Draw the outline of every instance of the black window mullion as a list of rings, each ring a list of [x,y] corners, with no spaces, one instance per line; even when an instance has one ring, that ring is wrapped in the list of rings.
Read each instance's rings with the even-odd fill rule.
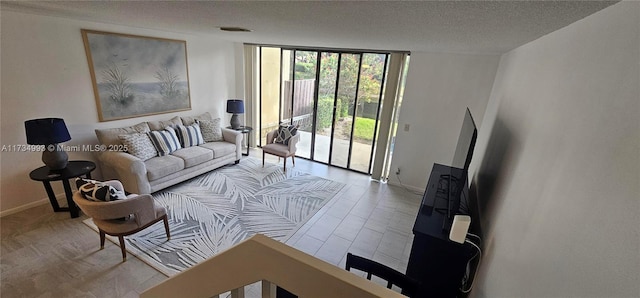
[[[336,70],[336,77],[334,94],[333,113],[331,128],[331,133],[329,151],[329,164],[332,164],[332,157],[334,138],[335,131],[336,113],[339,86],[342,57],[342,53],[338,52],[338,62]]]
[[[322,52],[318,51],[316,53],[317,57],[316,62],[316,73],[315,80],[316,80],[314,88],[314,101],[313,106],[314,104],[313,110],[311,139],[310,158],[312,160],[314,160],[315,149],[316,129],[317,113],[319,97],[320,72],[321,54]]]
[[[350,136],[348,153],[347,162],[347,168],[350,168],[351,158],[353,146],[353,141],[354,137],[353,136],[355,128],[356,120],[356,115],[358,99],[359,86],[361,75],[362,61],[363,55],[361,52],[359,55],[359,62],[355,91],[355,95],[353,107],[352,124]]]
[[[378,124],[380,112],[381,107],[383,103],[382,100],[384,87],[386,83],[387,68],[388,66],[389,56],[387,53],[385,56],[385,61],[383,71],[383,75],[380,88],[378,101],[378,105],[376,115],[376,120],[374,126],[374,131],[370,156],[368,171],[367,173],[371,173],[372,164],[374,153],[376,146],[375,146],[377,138],[378,128]]]

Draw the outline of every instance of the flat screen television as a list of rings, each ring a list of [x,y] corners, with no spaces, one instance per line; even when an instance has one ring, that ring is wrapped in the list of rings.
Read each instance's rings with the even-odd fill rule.
[[[477,137],[477,129],[469,108],[467,108],[465,114],[460,132],[458,138],[451,166],[462,171],[453,169],[448,178],[449,179],[448,184],[449,188],[448,195],[448,199],[449,203],[448,208],[448,217],[452,218],[460,206],[461,195],[463,192],[463,188],[468,188],[468,170],[474,150]]]
[[[451,169],[449,173],[441,175],[438,185],[438,195],[434,196],[429,199],[423,199],[423,204],[427,207],[423,209],[429,216],[434,209],[439,213],[444,215],[443,229],[459,210],[461,205],[461,195],[468,186],[467,179],[468,168],[472,157],[477,137],[477,130],[473,118],[469,109],[467,107],[463,120],[456,146],[453,159],[451,163]],[[427,194],[427,190],[425,190],[425,197]]]
[[[454,155],[451,166],[454,167],[464,169],[462,170],[467,171],[471,160],[477,137],[477,131],[475,123],[469,109],[467,108],[463,122],[458,139]]]

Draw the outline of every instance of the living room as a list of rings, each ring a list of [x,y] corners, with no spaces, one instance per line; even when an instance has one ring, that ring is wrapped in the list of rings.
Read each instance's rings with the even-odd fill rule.
[[[633,297],[640,293],[639,196],[640,142],[638,118],[639,104],[639,2],[625,1],[613,4],[553,32],[502,53],[474,53],[411,51],[411,60],[399,125],[410,124],[411,130],[398,132],[391,169],[402,168],[402,183],[412,188],[424,189],[432,163],[448,163],[465,107],[470,107],[480,130],[470,170],[480,195],[489,198],[485,256],[473,293],[480,297],[526,296],[531,297],[586,296]],[[189,34],[92,21],[7,10],[2,3],[2,61],[1,144],[25,144],[25,134],[21,127],[25,120],[46,117],[64,117],[72,137],[68,144],[97,144],[93,129],[132,125],[144,121],[167,119],[168,114],[127,119],[114,122],[99,122],[80,29],[86,29],[187,40],[192,111],[175,113],[184,117],[205,110],[225,118],[225,99],[243,96],[243,43]],[[40,185],[29,179],[29,172],[42,165],[38,153],[3,152],[0,156],[1,178],[0,209],[3,215],[42,205],[46,194]],[[69,159],[95,160],[90,152],[69,152]],[[398,185],[397,177],[390,175],[389,184]],[[452,128],[443,128],[439,123],[455,123]]]

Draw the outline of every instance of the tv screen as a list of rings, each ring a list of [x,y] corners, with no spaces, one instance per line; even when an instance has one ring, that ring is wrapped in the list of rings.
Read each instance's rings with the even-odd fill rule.
[[[450,171],[446,174],[440,177],[438,193],[442,193],[442,196],[435,195],[426,199],[427,191],[429,187],[428,184],[423,197],[424,213],[431,215],[434,209],[440,213],[445,215],[445,219],[452,219],[454,215],[458,212],[461,206],[461,195],[467,187],[467,173],[474,149],[477,136],[477,130],[472,115],[467,107],[464,117],[453,158]],[[446,222],[443,226],[443,230],[448,227]],[[443,199],[439,203],[435,202],[439,199]],[[465,207],[468,202],[464,202]]]
[[[452,218],[461,206],[462,202],[465,207],[468,203],[466,197],[464,202],[461,201],[461,195],[468,186],[467,175],[468,168],[471,160],[477,136],[477,130],[472,116],[469,109],[467,107],[464,118],[458,139],[451,166],[461,170],[452,169],[448,179],[449,190],[448,193],[448,203],[449,201],[447,216],[448,218]]]
[[[458,139],[453,159],[451,166],[458,168],[463,169],[467,171],[470,163],[474,148],[477,137],[477,130],[472,116],[469,109],[467,107],[463,122]]]

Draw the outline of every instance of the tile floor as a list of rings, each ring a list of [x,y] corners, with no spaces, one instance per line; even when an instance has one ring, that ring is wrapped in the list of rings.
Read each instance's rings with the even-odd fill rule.
[[[104,250],[99,250],[99,236],[81,222],[87,217],[71,219],[68,213],[53,213],[49,204],[35,207],[0,219],[0,258],[1,280],[0,297],[138,297],[142,291],[166,279],[163,275],[131,255],[125,263],[121,262],[119,247],[107,241]],[[299,158],[296,162],[296,169],[347,184],[341,191],[291,237],[286,243],[309,254],[340,267],[344,267],[347,251],[378,261],[402,272],[406,270],[413,237],[411,231],[420,201],[420,196],[401,188],[373,181],[368,176],[315,163]],[[254,285],[247,288],[247,297],[259,296],[259,286]],[[251,157],[261,158],[261,150],[252,149]],[[277,157],[267,156],[267,162],[277,162]]]

